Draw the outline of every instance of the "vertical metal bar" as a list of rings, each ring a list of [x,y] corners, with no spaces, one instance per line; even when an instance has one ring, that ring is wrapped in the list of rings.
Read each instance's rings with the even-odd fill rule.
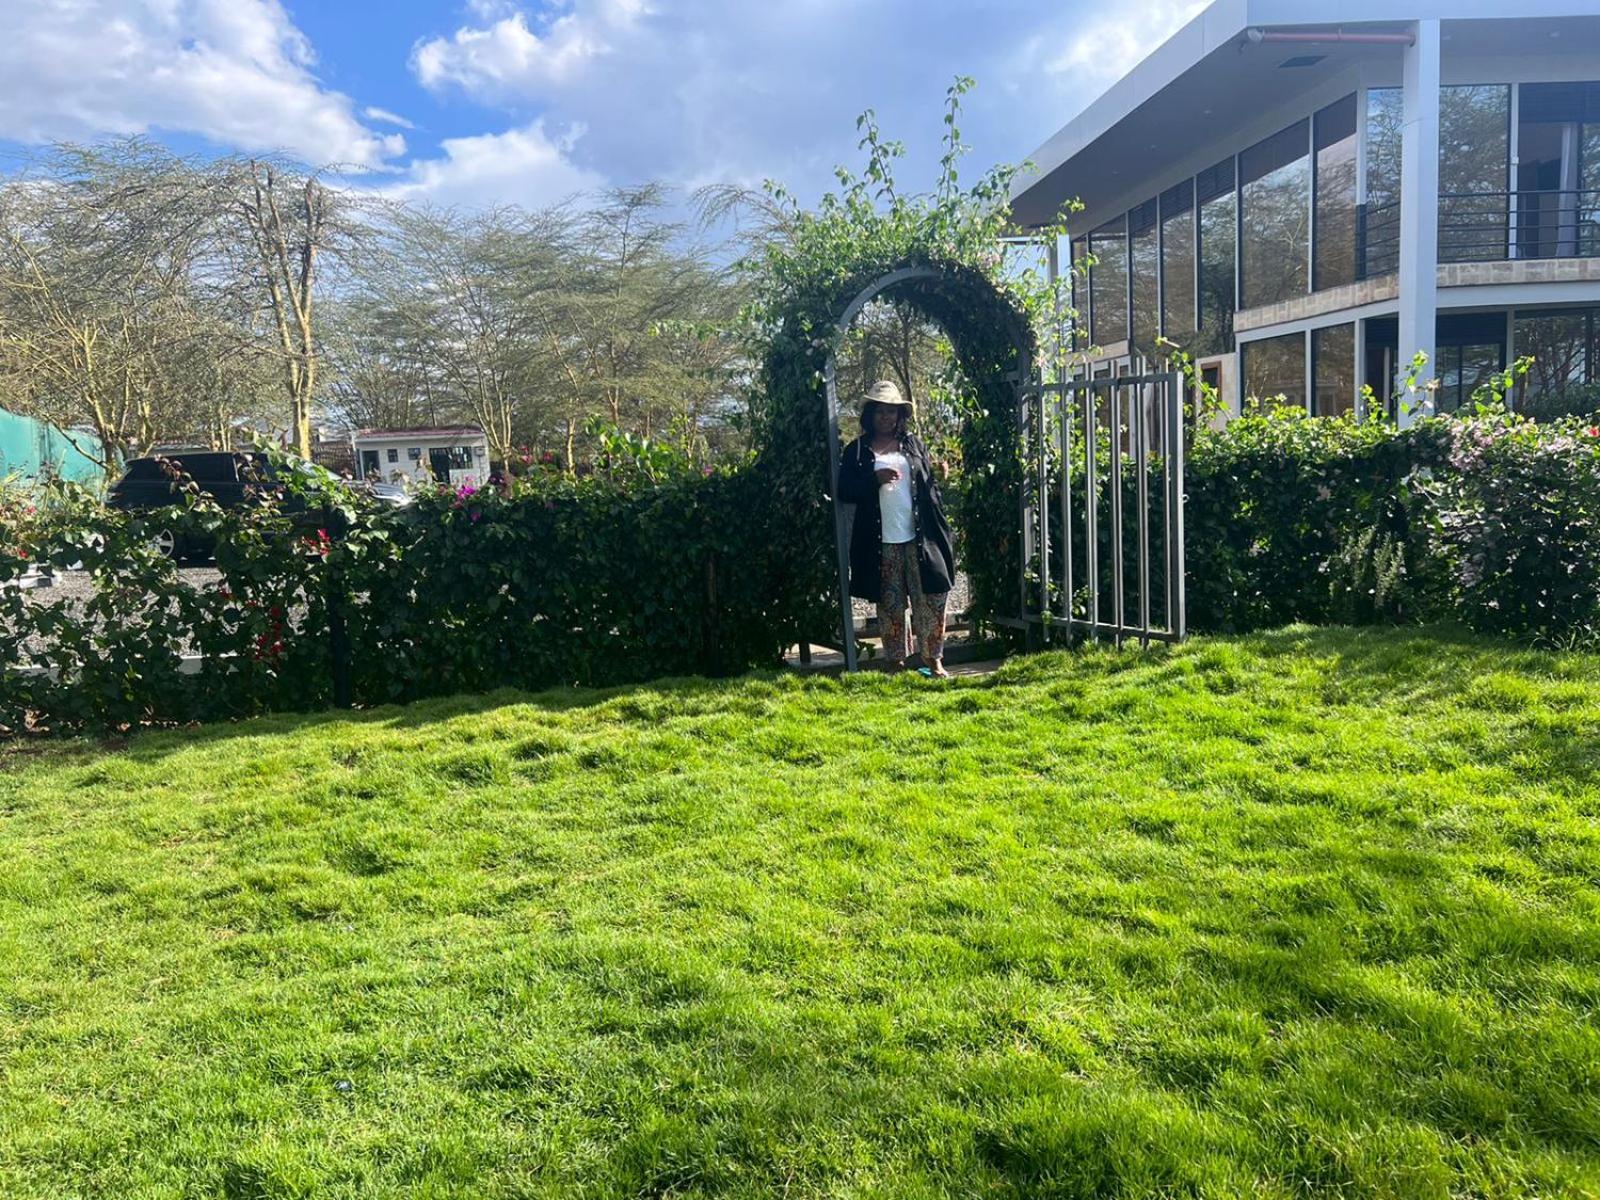
[[[1063,547],[1062,596],[1061,614],[1066,623],[1066,630],[1070,639],[1073,614],[1073,566],[1071,480],[1071,437],[1074,409],[1078,393],[1073,385],[1067,385],[1064,380],[1058,412],[1061,461],[1060,498],[1061,512],[1061,535]]]
[[[1122,642],[1122,630],[1125,625],[1123,538],[1124,531],[1122,485],[1122,432],[1124,396],[1127,389],[1119,379],[1113,386],[1111,412],[1112,429],[1109,450],[1111,456],[1110,469],[1112,542],[1112,600],[1115,643],[1120,646]]]
[[[1092,380],[1085,394],[1084,425],[1085,432],[1086,544],[1086,568],[1089,582],[1088,619],[1090,636],[1097,639],[1100,613],[1100,587],[1098,529],[1097,435],[1098,431],[1097,396],[1099,381]]]
[[[1150,405],[1156,395],[1154,383],[1147,381],[1139,384],[1134,442],[1136,458],[1138,569],[1140,641],[1142,646],[1149,645],[1150,617],[1149,589],[1150,585],[1148,487],[1148,464],[1147,427]]]
[[[1520,155],[1520,84],[1512,84],[1508,116],[1509,126],[1508,138],[1507,211],[1507,230],[1506,253],[1508,261],[1518,259],[1518,182]]]
[[[1169,398],[1167,415],[1169,435],[1166,524],[1168,541],[1169,581],[1169,599],[1168,620],[1173,636],[1180,641],[1186,638],[1186,598],[1183,494],[1185,450],[1181,422],[1181,405],[1178,401],[1178,375],[1168,375],[1167,393]]]
[[[825,372],[828,430],[829,479],[833,498],[839,580],[842,644],[847,672],[854,672],[858,666],[854,626],[854,613],[849,586],[849,532],[845,509],[838,490],[840,459],[839,430],[835,356],[830,355]]]
[[[1028,599],[1027,573],[1033,550],[1033,513],[1029,503],[1029,483],[1026,461],[1018,488],[1019,509],[1019,526],[1022,542],[1020,546],[1018,584],[1019,617],[1026,620]],[[1019,362],[1015,398],[1017,409],[1016,419],[1022,444],[1025,448],[1029,445],[1028,419],[1029,415],[1026,393],[1028,364]]]
[[[1047,417],[1047,395],[1041,386],[1035,391],[1036,461],[1035,500],[1038,513],[1039,543],[1039,593],[1041,618],[1051,612],[1049,593],[1051,581],[1050,558],[1050,527],[1048,495],[1048,458],[1047,445],[1049,433]],[[1047,636],[1048,642],[1048,626],[1044,626]]]

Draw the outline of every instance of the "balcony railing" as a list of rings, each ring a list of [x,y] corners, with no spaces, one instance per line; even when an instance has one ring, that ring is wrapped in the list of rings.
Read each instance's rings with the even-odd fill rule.
[[[1512,192],[1442,193],[1439,198],[1438,259],[1441,263],[1482,262],[1600,256],[1600,189],[1526,190]],[[1396,271],[1399,257],[1399,201],[1361,207],[1358,217],[1357,267],[1360,278],[1371,278]]]

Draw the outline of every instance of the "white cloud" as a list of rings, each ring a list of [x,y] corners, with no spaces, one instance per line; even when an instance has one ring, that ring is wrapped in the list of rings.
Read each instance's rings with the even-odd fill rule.
[[[367,106],[362,109],[362,116],[371,121],[393,125],[410,130],[415,130],[416,126],[413,122],[388,110],[375,106]]]
[[[379,190],[392,199],[420,201],[447,206],[480,207],[497,203],[515,203],[531,209],[557,204],[578,193],[597,189],[606,182],[597,174],[572,165],[568,157],[573,139],[583,132],[579,128],[560,141],[549,136],[541,120],[526,126],[496,133],[443,140],[443,157],[413,162],[400,180]]]
[[[502,0],[488,0],[491,15],[415,45],[409,65],[418,81],[443,98],[464,98],[527,119],[542,117],[550,130],[586,128],[564,153],[576,166],[617,182],[659,177],[684,186],[717,178],[751,184],[771,175],[795,186],[803,198],[830,184],[835,163],[857,164],[855,116],[874,107],[886,137],[905,139],[910,153],[898,173],[904,189],[931,186],[939,154],[940,112],[945,90],[956,75],[974,75],[981,87],[967,99],[961,129],[975,152],[964,168],[967,178],[991,163],[1020,160],[1199,7],[1204,0],[1128,0],[1113,13],[1086,0],[986,0],[979,15],[969,0],[795,0],[777,5],[741,0],[566,0],[555,17],[536,18]]]
[[[376,133],[361,122],[349,97],[324,88],[313,73],[314,50],[277,0],[4,0],[6,9],[0,41],[0,136],[27,142],[164,131],[195,133],[224,145],[252,151],[284,151],[313,164],[334,162],[376,167],[406,151],[403,135]]]
[[[595,0],[551,21],[543,33],[534,32],[522,11],[513,11],[483,28],[462,27],[450,37],[419,41],[412,54],[412,70],[424,85],[437,91],[453,86],[473,96],[492,100],[515,96],[546,83],[559,83],[611,49],[613,36],[630,28],[644,9],[639,0]]]
[[[1057,75],[1071,75],[1074,79],[1105,85],[1113,83],[1207,6],[1208,0],[1145,0],[1137,17],[1124,8],[1113,11],[1101,11],[1077,29],[1065,45],[1050,50],[1044,56],[1046,68]]]

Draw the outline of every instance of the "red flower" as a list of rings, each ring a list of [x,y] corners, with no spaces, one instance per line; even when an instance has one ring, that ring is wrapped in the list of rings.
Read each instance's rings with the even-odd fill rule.
[[[1600,426],[1592,426],[1587,429],[1588,436],[1600,438]]]

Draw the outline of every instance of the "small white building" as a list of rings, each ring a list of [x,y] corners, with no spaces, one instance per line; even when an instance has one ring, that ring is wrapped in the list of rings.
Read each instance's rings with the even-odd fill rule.
[[[448,485],[482,487],[489,475],[489,451],[486,436],[481,428],[473,426],[357,430],[350,435],[358,477],[384,482],[416,486]]]

